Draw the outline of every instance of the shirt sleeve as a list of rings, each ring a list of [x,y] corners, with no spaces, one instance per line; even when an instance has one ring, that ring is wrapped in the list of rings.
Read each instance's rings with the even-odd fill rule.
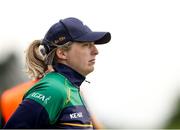
[[[57,84],[50,83],[48,82],[49,83],[40,84],[33,88],[25,95],[24,99],[30,99],[35,101],[45,108],[49,117],[49,123],[52,124],[56,123],[57,120],[59,116],[65,105],[65,104],[67,97],[67,92],[64,86],[63,85],[57,86]]]
[[[48,114],[44,107],[38,103],[30,99],[26,99],[22,101],[22,102],[19,106],[15,112],[8,121],[5,125],[4,128],[8,129],[17,128],[48,128],[49,124],[49,119]]]

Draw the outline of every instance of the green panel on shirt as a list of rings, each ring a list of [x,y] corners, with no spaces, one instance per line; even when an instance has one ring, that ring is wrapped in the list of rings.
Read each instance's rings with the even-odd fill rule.
[[[67,91],[65,85],[64,85],[66,80],[63,76],[53,72],[48,74],[36,84],[25,94],[24,98],[32,99],[33,100],[39,103],[45,108],[48,113],[50,121],[51,124],[55,123],[57,119],[59,114],[62,110],[65,104],[65,102],[67,98]]]

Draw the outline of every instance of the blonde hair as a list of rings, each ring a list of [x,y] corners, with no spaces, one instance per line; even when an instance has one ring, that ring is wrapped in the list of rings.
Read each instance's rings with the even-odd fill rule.
[[[61,48],[63,51],[67,51],[69,50],[72,43],[73,42],[69,42],[63,45],[52,44],[56,47],[47,54],[45,54],[45,52],[44,48],[40,48],[44,46],[42,45],[41,44],[42,40],[36,40],[32,42],[26,51],[26,62],[25,64],[26,72],[30,78],[34,79],[38,79],[43,77],[46,73],[54,69],[52,65],[55,60],[56,62],[56,57],[55,53],[57,49],[57,48]]]

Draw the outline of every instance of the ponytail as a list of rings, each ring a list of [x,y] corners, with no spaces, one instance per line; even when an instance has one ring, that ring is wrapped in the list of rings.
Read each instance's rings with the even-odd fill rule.
[[[34,40],[28,48],[26,52],[26,71],[30,78],[31,77],[33,79],[42,78],[44,76],[45,72],[47,69],[47,64],[46,66],[44,59],[45,61],[45,58],[41,53],[39,49],[39,47],[41,44],[41,40],[35,40],[35,42]]]
[[[57,49],[57,48],[61,48],[63,51],[67,51],[71,48],[72,42],[67,42],[66,44],[62,45],[53,45],[56,47],[52,50],[47,54],[46,54],[44,49],[40,49],[41,41],[42,40],[36,40],[31,43],[26,52],[26,72],[29,76],[29,77],[33,79],[37,79],[42,78],[45,74],[46,73],[54,71],[53,65],[57,60],[56,54],[55,53]]]

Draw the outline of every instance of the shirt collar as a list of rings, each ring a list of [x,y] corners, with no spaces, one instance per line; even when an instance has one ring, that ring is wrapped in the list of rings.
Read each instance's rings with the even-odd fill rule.
[[[67,78],[73,85],[79,89],[80,87],[80,86],[85,79],[85,77],[73,69],[66,65],[64,64],[58,63],[54,65],[54,67],[55,71],[61,74]]]

